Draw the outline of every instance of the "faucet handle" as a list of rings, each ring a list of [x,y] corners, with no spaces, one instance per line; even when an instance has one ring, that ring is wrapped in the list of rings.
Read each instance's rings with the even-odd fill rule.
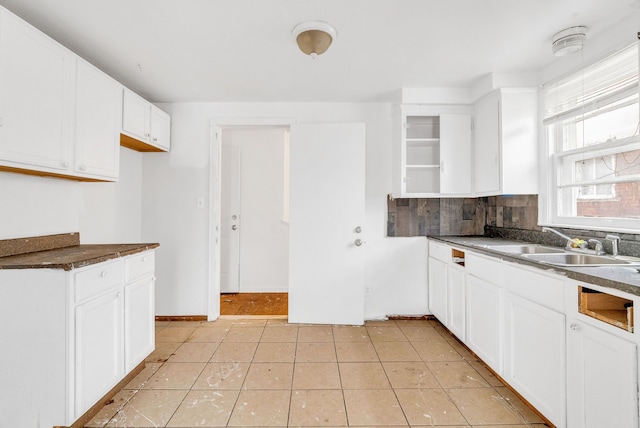
[[[598,253],[604,253],[603,249],[603,245],[601,241],[597,239],[589,239],[588,242],[594,244],[594,250]]]

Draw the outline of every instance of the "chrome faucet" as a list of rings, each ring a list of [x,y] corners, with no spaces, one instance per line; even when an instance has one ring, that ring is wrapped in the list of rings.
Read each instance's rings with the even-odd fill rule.
[[[557,231],[551,228],[547,227],[542,227],[542,231],[545,232],[551,232],[559,236],[567,241],[565,246],[566,248],[570,248],[572,243],[572,238]]]
[[[617,257],[618,253],[618,245],[620,241],[620,237],[615,235],[610,235],[610,234],[605,236],[605,240],[610,240],[612,243],[612,255]]]
[[[596,254],[601,255],[605,254],[605,251],[603,249],[603,245],[601,241],[597,239],[589,239],[588,242],[594,244],[594,252],[595,250]]]

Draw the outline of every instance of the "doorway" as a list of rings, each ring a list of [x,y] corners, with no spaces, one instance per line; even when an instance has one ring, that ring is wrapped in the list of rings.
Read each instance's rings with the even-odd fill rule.
[[[242,315],[256,315],[271,311],[267,306],[282,299],[282,294],[279,298],[271,293],[288,293],[289,243],[288,201],[289,197],[289,128],[285,126],[228,126],[219,130],[220,163],[220,278],[221,308],[240,311]],[[246,313],[248,308],[256,313]]]

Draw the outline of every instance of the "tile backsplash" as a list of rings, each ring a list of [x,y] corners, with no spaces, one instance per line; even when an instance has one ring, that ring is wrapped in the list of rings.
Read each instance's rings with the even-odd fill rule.
[[[388,209],[387,236],[462,235],[483,235],[485,225],[508,228],[539,230],[537,223],[537,216],[538,210],[537,195],[516,195],[512,196],[497,196],[473,198],[430,198],[426,199],[416,198],[396,199],[388,198]]]
[[[411,198],[395,199],[388,197],[387,237],[416,236],[444,236],[448,235],[463,236],[476,235],[518,240],[558,246],[564,246],[563,240],[556,235],[543,232],[538,224],[538,195],[515,195],[472,198],[431,198],[425,199]],[[611,253],[611,243],[604,238],[609,232],[588,230],[576,228],[554,228],[567,235],[587,240],[593,238],[601,240],[605,251]],[[620,237],[619,252],[623,255],[640,257],[640,234],[614,233]]]

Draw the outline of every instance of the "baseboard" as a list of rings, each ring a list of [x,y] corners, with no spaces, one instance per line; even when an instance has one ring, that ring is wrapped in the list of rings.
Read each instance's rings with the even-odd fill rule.
[[[157,316],[155,317],[155,321],[207,321],[208,317],[205,315],[195,315],[179,316],[171,315],[169,316]]]
[[[69,428],[83,428],[108,402],[112,400],[115,395],[119,392],[141,372],[145,367],[145,361],[143,360],[116,385],[87,411],[74,422]]]

